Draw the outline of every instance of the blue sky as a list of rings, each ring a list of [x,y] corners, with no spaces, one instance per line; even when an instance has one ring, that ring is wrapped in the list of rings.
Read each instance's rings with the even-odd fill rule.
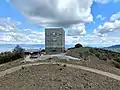
[[[29,20],[28,20],[22,15],[20,11],[18,11],[18,9],[14,7],[14,5],[7,0],[0,0],[0,18],[5,18],[9,17],[14,20],[19,21],[24,25],[19,26],[22,28],[30,28],[38,30],[36,29],[38,29],[37,25],[36,25],[33,23],[29,22]]]
[[[104,46],[109,45],[120,44],[120,1],[118,0],[69,0],[63,1],[65,0],[43,0],[45,1],[39,0],[0,0],[0,43],[3,44],[12,44],[16,43],[27,44],[44,44],[45,37],[44,34],[44,28],[49,27],[62,27],[65,29],[66,33],[66,44],[71,44],[82,43],[83,45],[94,46]]]

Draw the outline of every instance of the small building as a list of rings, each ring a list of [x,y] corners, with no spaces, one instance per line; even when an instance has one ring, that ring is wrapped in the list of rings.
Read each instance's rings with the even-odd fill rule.
[[[63,28],[46,28],[45,31],[45,51],[48,53],[59,53],[64,52],[65,48],[65,30],[64,32]]]
[[[41,49],[28,49],[24,51],[25,55],[32,55],[35,54],[33,55],[41,54]]]

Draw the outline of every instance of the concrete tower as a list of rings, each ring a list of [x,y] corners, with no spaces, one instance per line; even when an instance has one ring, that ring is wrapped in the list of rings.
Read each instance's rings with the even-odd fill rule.
[[[53,53],[59,53],[64,52],[65,48],[65,31],[61,28],[46,28],[45,31],[45,48],[46,52]]]

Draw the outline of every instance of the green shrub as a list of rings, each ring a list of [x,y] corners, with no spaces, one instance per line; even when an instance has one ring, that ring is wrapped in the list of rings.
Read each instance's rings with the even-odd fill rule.
[[[82,58],[83,56],[83,55],[80,51],[79,53],[79,58]]]
[[[87,57],[91,54],[90,53],[89,51],[85,51],[84,53],[83,51],[83,55],[86,57]]]
[[[23,49],[18,45],[17,45],[12,52],[4,52],[0,53],[0,64],[6,63],[12,61],[16,60],[20,58],[24,58],[24,49]]]
[[[120,63],[119,63],[115,61],[113,61],[113,63],[115,67],[120,69]]]
[[[95,56],[99,58],[100,58],[100,54],[99,53],[95,53]]]
[[[90,48],[89,51],[92,53],[96,52],[93,50],[95,49]]]
[[[102,59],[102,60],[107,61],[107,57],[103,56]]]
[[[71,50],[75,48],[73,47],[69,48],[66,50]]]
[[[117,57],[113,59],[119,63],[120,63],[120,57]]]
[[[84,47],[80,44],[77,44],[76,43],[75,48],[77,48]]]
[[[12,61],[16,60],[20,58],[23,58],[24,57],[23,54],[19,53],[10,52],[7,52],[0,54],[0,64],[6,63]]]

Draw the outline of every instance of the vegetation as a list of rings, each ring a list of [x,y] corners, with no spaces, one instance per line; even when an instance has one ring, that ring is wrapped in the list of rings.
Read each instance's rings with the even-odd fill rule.
[[[79,44],[77,44],[73,47],[66,49],[69,50],[74,50],[72,49],[83,47],[82,45],[78,43]]]
[[[24,52],[23,54],[24,49],[23,49],[18,45],[17,45],[12,52],[6,52],[0,53],[0,64],[6,63],[12,61],[19,59],[19,58],[23,58],[24,56]]]
[[[96,58],[98,60],[102,60],[106,62],[106,64],[109,59],[111,63],[112,61],[113,65],[117,68],[120,68],[120,53],[114,52],[112,51],[99,48],[94,48],[86,47],[82,47],[80,48],[75,48],[70,50],[72,51],[68,53],[68,55],[78,58],[82,58],[84,60],[89,60],[89,56],[93,58]]]
[[[120,69],[120,63],[119,63],[115,61],[112,62],[115,67]]]
[[[22,49],[18,44],[13,50],[14,53],[23,53],[24,51],[23,47]]]
[[[69,48],[66,50],[71,50],[75,48],[73,47]]]
[[[45,49],[42,49],[41,52],[45,52]]]
[[[77,48],[84,47],[80,44],[77,44],[76,43],[75,48]]]

